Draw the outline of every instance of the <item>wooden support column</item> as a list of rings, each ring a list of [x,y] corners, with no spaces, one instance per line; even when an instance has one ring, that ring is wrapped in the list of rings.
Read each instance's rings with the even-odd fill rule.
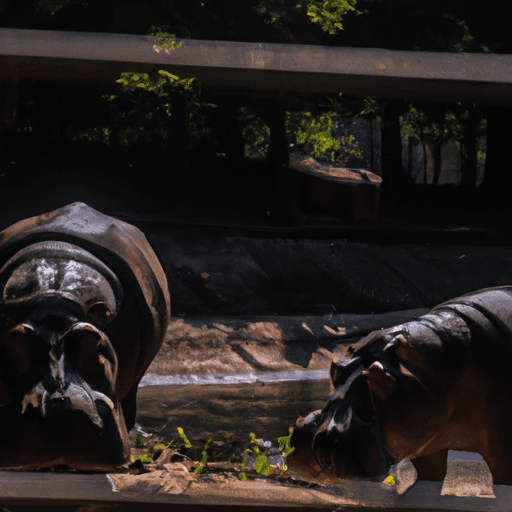
[[[178,180],[183,176],[184,182],[184,186],[187,191],[190,191],[190,169],[188,153],[189,139],[189,132],[187,106],[187,99],[185,95],[181,94],[176,94],[172,96],[171,103],[172,104],[170,122],[171,148],[174,154],[175,163],[174,167],[178,169],[180,173]]]
[[[0,78],[0,134],[15,131],[16,119],[16,106],[18,95],[18,80],[15,76],[14,78]]]

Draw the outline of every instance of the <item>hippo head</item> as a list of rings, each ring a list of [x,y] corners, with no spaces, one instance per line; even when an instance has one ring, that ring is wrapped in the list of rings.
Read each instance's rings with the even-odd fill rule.
[[[410,345],[408,332],[378,331],[348,348],[345,354],[333,359],[330,374],[333,390],[324,409],[311,413],[305,418],[299,419],[291,439],[291,444],[295,449],[287,458],[288,469],[299,477],[321,483],[338,484],[346,480],[369,479],[380,480],[387,475],[391,465],[412,455],[430,439],[435,429],[446,417],[444,413],[444,403],[429,373],[429,364],[426,358]]]
[[[129,456],[128,436],[120,402],[116,392],[118,361],[114,348],[106,332],[115,321],[123,300],[122,287],[114,273],[100,260],[86,251],[69,243],[46,241],[27,246],[10,258],[0,270],[0,312],[1,328],[0,351],[0,465],[5,468],[25,469],[63,465],[83,470],[108,470],[124,462]]]

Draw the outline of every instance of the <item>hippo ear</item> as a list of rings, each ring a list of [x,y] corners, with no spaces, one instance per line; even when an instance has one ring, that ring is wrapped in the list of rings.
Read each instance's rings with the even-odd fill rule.
[[[395,349],[395,353],[402,362],[412,367],[420,370],[422,375],[427,375],[431,377],[433,373],[431,365],[427,358],[412,346],[408,339],[403,334],[399,334],[389,343],[392,343]]]
[[[309,413],[306,417],[299,417],[296,421],[296,427],[300,427],[314,423],[317,420],[320,415],[322,411],[321,409]]]
[[[388,372],[386,372],[382,363],[375,361],[370,365],[368,369],[363,371],[363,375],[367,375],[367,381],[372,403],[375,403],[375,399],[377,398],[382,401],[386,401],[396,390],[398,385],[395,377]]]

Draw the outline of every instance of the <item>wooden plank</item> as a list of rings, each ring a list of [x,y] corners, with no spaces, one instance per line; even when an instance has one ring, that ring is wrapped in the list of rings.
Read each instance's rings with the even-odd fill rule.
[[[44,506],[52,506],[56,510],[74,510],[79,507],[96,504],[94,510],[108,510],[115,505],[115,510],[135,510],[134,506],[144,503],[144,510],[154,511],[167,510],[171,504],[173,511],[193,511],[207,506],[209,511],[221,507],[225,510],[243,509],[248,510],[333,510],[341,507],[353,510],[388,510],[397,509],[403,511],[468,511],[495,512],[509,510],[512,499],[512,488],[508,486],[494,486],[495,498],[441,496],[441,483],[427,482],[418,482],[403,495],[397,495],[392,489],[378,483],[352,483],[341,486],[321,489],[309,489],[282,485],[269,479],[261,479],[232,482],[227,485],[209,480],[188,482],[184,489],[174,495],[172,490],[163,493],[158,484],[150,485],[148,480],[141,479],[141,485],[119,490],[114,488],[106,475],[88,474],[1,472],[0,477],[0,505],[5,506],[22,506],[29,510],[37,510]],[[187,475],[182,475],[184,483]]]
[[[124,71],[155,72],[159,69],[167,69],[182,77],[195,77],[206,88],[269,94],[281,92],[304,93],[342,92],[386,98],[448,102],[458,101],[500,106],[512,106],[512,55],[418,52],[376,49],[220,41],[184,40],[183,46],[177,50],[161,50],[153,45],[146,36],[14,29],[2,28],[0,32],[0,75],[15,77],[45,77],[86,80],[114,81]]]

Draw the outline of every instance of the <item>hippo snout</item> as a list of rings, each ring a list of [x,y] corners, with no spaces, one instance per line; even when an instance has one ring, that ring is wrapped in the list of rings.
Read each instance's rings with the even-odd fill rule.
[[[341,400],[335,400],[324,411],[315,411],[297,422],[297,427],[294,431],[290,443],[294,450],[286,459],[289,471],[301,478],[321,483],[336,485],[348,480],[379,480],[385,477],[392,462],[383,444],[375,417],[366,418],[358,416],[356,408],[347,405]]]

